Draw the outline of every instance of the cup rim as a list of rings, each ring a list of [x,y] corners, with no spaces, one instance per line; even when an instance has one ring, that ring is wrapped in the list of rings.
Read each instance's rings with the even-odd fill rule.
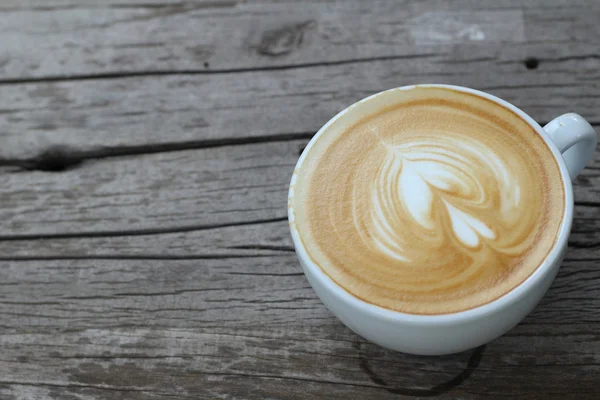
[[[310,272],[312,277],[319,279],[327,288],[333,294],[350,305],[370,314],[386,319],[424,326],[441,325],[451,323],[467,322],[493,313],[520,300],[543,279],[560,256],[571,229],[574,205],[572,184],[566,164],[559,150],[542,127],[527,114],[512,104],[498,97],[482,91],[461,86],[429,83],[404,86],[390,89],[373,94],[358,101],[342,110],[321,127],[309,142],[302,153],[294,169],[288,194],[288,221],[294,246],[305,273]],[[297,175],[296,171],[301,167],[310,149],[323,133],[339,118],[359,105],[385,93],[398,90],[409,90],[417,87],[432,87],[445,88],[477,95],[501,105],[516,113],[534,129],[542,138],[552,153],[559,167],[564,191],[565,208],[555,242],[553,246],[540,265],[525,280],[505,294],[485,304],[469,309],[452,313],[426,315],[406,313],[389,309],[367,302],[356,297],[330,278],[312,259],[308,254],[298,231],[294,223],[294,211],[291,203],[294,196],[294,186]]]

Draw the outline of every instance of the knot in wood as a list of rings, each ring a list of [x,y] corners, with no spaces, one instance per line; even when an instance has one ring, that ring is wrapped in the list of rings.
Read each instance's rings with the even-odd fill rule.
[[[263,55],[276,57],[291,53],[294,49],[302,44],[304,33],[316,25],[315,21],[310,20],[300,23],[282,27],[264,32],[258,47],[258,53]]]

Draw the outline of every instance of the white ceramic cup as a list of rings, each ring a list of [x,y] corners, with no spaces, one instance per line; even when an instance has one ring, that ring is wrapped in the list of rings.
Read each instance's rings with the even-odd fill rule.
[[[560,266],[566,249],[572,223],[574,202],[571,182],[591,160],[597,143],[597,136],[592,126],[579,115],[571,113],[562,115],[554,119],[543,128],[525,113],[508,102],[486,93],[463,87],[436,84],[419,86],[442,87],[475,94],[500,104],[516,113],[529,123],[544,140],[552,152],[560,169],[564,190],[565,210],[555,245],[537,269],[520,285],[494,301],[472,309],[455,313],[436,315],[412,315],[383,308],[358,299],[331,280],[309,257],[294,223],[294,212],[291,201],[294,195],[293,187],[296,177],[294,173],[290,187],[288,213],[292,237],[298,258],[308,280],[320,298],[330,311],[352,330],[367,339],[382,346],[401,352],[424,355],[441,355],[459,352],[482,345],[502,335],[519,323],[537,304],[549,288]],[[366,98],[343,110],[322,127],[309,143],[298,161],[295,171],[300,170],[310,148],[327,130],[330,125],[341,118],[349,122],[356,121],[391,102],[395,91],[411,89],[415,86],[407,86],[378,93]]]

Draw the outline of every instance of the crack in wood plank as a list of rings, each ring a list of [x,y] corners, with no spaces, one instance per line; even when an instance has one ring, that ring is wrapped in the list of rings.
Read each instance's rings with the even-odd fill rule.
[[[0,241],[38,240],[53,239],[87,238],[100,237],[136,236],[145,235],[158,235],[167,233],[188,232],[215,229],[229,227],[271,223],[287,221],[287,216],[256,220],[242,221],[217,224],[196,225],[162,228],[156,228],[116,231],[104,231],[65,233],[43,234],[0,235]]]
[[[574,202],[575,206],[586,207],[600,208],[600,202],[592,201],[587,201],[577,200]],[[594,168],[590,168],[588,169],[592,169]]]
[[[195,397],[179,394],[175,395],[171,393],[137,388],[127,388],[104,385],[93,385],[74,382],[68,383],[42,382],[38,381],[34,382],[20,381],[0,380],[0,385],[18,385],[23,386],[46,387],[56,388],[79,389],[88,389],[103,390],[112,392],[116,392],[146,394],[156,394],[161,396],[188,399],[198,399]]]
[[[32,170],[56,172],[61,172],[72,168],[87,160],[93,160],[109,158],[191,150],[262,143],[282,142],[303,139],[308,140],[314,136],[315,132],[298,132],[296,133],[283,133],[271,135],[212,139],[202,139],[194,141],[189,141],[131,146],[108,147],[90,150],[79,150],[56,145],[36,156],[25,159],[13,159],[0,157],[0,167],[16,167],[26,170]]]
[[[151,77],[184,75],[204,75],[237,74],[271,71],[277,71],[312,68],[357,64],[384,61],[434,58],[445,56],[445,53],[424,53],[420,54],[394,55],[340,60],[270,66],[236,68],[214,69],[192,69],[170,70],[132,71],[117,71],[89,74],[59,75],[23,78],[0,78],[0,86],[5,85],[16,85],[36,83],[63,82],[70,81],[106,80],[115,79],[123,79],[143,77]]]
[[[247,244],[249,245],[226,246],[226,248],[232,249],[259,250],[271,250],[289,252],[295,252],[295,249],[291,246],[277,246],[269,245],[255,244],[257,245],[251,244]]]
[[[258,258],[265,257],[265,254],[225,254],[171,255],[152,254],[134,255],[121,254],[119,255],[101,255],[63,256],[59,255],[53,256],[43,256],[45,255],[28,256],[0,257],[0,261],[6,261],[25,262],[30,261],[83,260],[205,260],[224,259],[247,258]],[[269,256],[276,257],[278,254],[269,254]],[[285,252],[290,252],[286,250]]]

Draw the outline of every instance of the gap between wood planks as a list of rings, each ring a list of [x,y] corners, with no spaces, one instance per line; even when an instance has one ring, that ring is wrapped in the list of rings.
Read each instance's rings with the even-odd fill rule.
[[[166,152],[192,150],[219,147],[295,140],[300,139],[309,139],[313,136],[312,132],[293,133],[242,138],[231,138],[202,140],[178,143],[120,147],[85,151],[71,150],[65,147],[54,147],[33,158],[21,160],[0,160],[0,166],[15,166],[25,172],[29,170],[36,171],[51,171],[57,173],[77,166],[86,160]],[[51,239],[118,237],[150,235],[158,235],[181,232],[188,232],[224,228],[229,227],[282,222],[288,220],[282,211],[282,215],[273,218],[247,221],[235,221],[223,224],[213,224],[182,226],[166,228],[155,228],[120,231],[109,230],[105,231],[42,234],[0,235],[0,241],[40,240]],[[205,254],[182,256],[163,256],[159,255],[133,256],[131,258],[166,259],[197,259],[250,257],[251,255],[231,254]],[[574,204],[580,207],[587,207],[600,208],[600,202],[584,201],[579,201]],[[575,248],[594,248],[600,246],[600,243],[574,243],[568,244]],[[283,252],[294,252],[292,247],[273,249],[263,249]],[[86,258],[101,259],[105,256],[74,256],[73,259]],[[38,258],[20,257],[19,260],[30,261]],[[119,256],[114,259],[124,259],[128,256]],[[57,257],[46,257],[51,260]]]
[[[92,3],[80,2],[51,5],[35,5],[35,2],[31,5],[20,6],[10,5],[0,8],[1,12],[28,11],[55,11],[97,9],[110,8],[117,9],[171,9],[174,11],[187,11],[214,8],[229,8],[234,7],[240,3],[245,3],[247,0],[213,1],[194,3],[178,0],[161,3],[154,3],[150,1],[140,3],[132,2],[129,5],[126,0],[121,3],[107,4],[103,4],[100,2]]]
[[[34,240],[55,239],[89,238],[127,236],[156,235],[172,233],[187,232],[249,225],[274,223],[288,220],[286,215],[269,219],[255,220],[234,222],[219,224],[195,225],[166,228],[155,228],[124,231],[101,231],[87,232],[67,233],[45,234],[40,235],[36,234],[8,235],[0,236],[0,241]]]
[[[279,134],[248,137],[213,139],[208,139],[171,143],[167,143],[95,149],[86,151],[77,150],[64,146],[56,145],[31,158],[23,159],[0,159],[0,166],[18,167],[24,170],[32,170],[54,172],[59,172],[76,167],[84,161],[94,159],[100,159],[123,156],[129,156],[178,151],[195,150],[227,146],[288,141],[303,139],[309,140],[315,132],[298,132],[296,133],[283,133]]]
[[[11,85],[76,81],[120,79],[143,77],[174,76],[181,75],[204,75],[248,73],[313,68],[386,61],[434,58],[448,55],[447,53],[433,52],[433,53],[389,55],[365,58],[345,59],[339,60],[269,66],[211,69],[208,62],[204,62],[204,69],[159,70],[147,71],[117,71],[87,74],[57,75],[24,78],[12,78],[0,79],[0,85]],[[536,69],[539,63],[559,63],[573,60],[580,61],[590,59],[598,59],[600,56],[593,54],[578,55],[552,58],[529,57],[523,60],[512,60],[498,61],[499,64],[523,64],[528,69]],[[466,64],[471,62],[494,61],[492,57],[482,57],[466,60],[450,61],[450,63]],[[482,88],[482,90],[490,90],[493,88]],[[532,60],[536,66],[531,67]]]
[[[252,67],[220,69],[209,69],[209,64],[205,63],[205,69],[160,70],[150,71],[120,71],[100,73],[57,76],[34,77],[28,78],[16,78],[0,79],[0,85],[12,85],[37,83],[95,80],[118,79],[123,79],[141,77],[174,76],[179,75],[206,75],[223,74],[246,73],[322,67],[383,61],[429,58],[439,57],[446,54],[437,52],[433,53],[382,56],[376,57],[351,59],[332,61],[326,61],[310,63],[302,63],[285,65]],[[465,64],[473,60],[464,60]]]
[[[309,141],[316,132],[298,132],[294,133],[286,133],[248,137],[234,138],[208,139],[180,142],[130,146],[109,147],[84,151],[70,148],[66,146],[55,145],[33,157],[21,159],[0,158],[0,167],[15,167],[20,171],[35,171],[60,172],[74,168],[87,160],[91,160],[169,152],[193,150],[229,146],[290,141],[302,139]],[[600,127],[600,122],[590,122],[593,127]],[[541,127],[548,122],[540,122]]]

